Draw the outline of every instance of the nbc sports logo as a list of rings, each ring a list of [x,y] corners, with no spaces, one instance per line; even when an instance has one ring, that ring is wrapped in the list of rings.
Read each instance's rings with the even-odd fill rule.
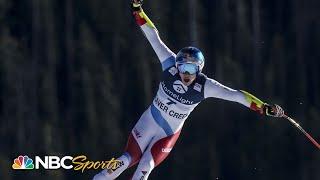
[[[33,160],[27,156],[23,156],[22,155],[18,156],[15,160],[14,158],[14,163],[12,164],[12,168],[15,169],[23,169],[21,170],[30,169],[34,169],[34,167]]]
[[[78,171],[84,172],[85,170],[94,169],[110,169],[114,170],[123,165],[120,161],[113,158],[111,160],[107,161],[94,161],[88,160],[86,156],[82,155],[74,157],[70,156],[64,156],[60,158],[59,156],[43,156],[45,157],[36,156],[33,160],[26,155],[21,155],[16,158],[15,158],[13,162],[12,167],[14,170],[21,170],[30,169],[28,170],[36,169],[34,170],[42,169],[55,170],[61,168],[68,170],[71,169]]]

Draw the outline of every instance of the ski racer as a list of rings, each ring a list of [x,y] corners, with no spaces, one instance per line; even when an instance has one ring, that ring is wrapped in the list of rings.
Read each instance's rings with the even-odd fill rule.
[[[202,71],[205,63],[205,59],[202,53],[198,48],[192,47],[187,47],[183,48],[176,54],[169,49],[160,38],[157,30],[155,26],[147,16],[143,10],[141,0],[134,0],[132,3],[134,17],[156,54],[162,66],[162,76],[157,93],[151,104],[142,115],[132,130],[127,142],[123,155],[118,158],[120,162],[118,167],[114,169],[106,169],[94,176],[94,180],[110,180],[115,179],[126,169],[138,163],[138,167],[132,177],[133,180],[146,180],[153,169],[163,161],[169,154],[176,142],[178,138],[185,121],[196,106],[203,100],[211,97],[239,103],[263,115],[278,117],[282,117],[284,112],[280,106],[267,104],[245,91],[241,90],[235,90],[225,86],[213,79],[207,77]]]

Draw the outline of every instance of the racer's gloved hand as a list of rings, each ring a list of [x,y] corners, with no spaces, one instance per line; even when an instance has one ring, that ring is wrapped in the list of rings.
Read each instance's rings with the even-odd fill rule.
[[[132,7],[133,11],[140,11],[141,9],[142,3],[143,5],[143,0],[132,0]]]
[[[265,115],[266,114],[267,116],[276,117],[283,117],[285,113],[284,112],[284,111],[280,106],[276,104],[271,105],[267,104],[264,104],[263,110]]]

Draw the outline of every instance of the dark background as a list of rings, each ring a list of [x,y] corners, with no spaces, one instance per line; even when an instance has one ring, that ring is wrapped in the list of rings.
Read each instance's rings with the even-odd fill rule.
[[[90,179],[98,170],[88,170],[83,173],[63,170],[47,170],[15,171],[10,168],[14,160],[19,154],[33,156],[38,155],[85,155],[91,160],[108,160],[121,154],[130,130],[143,112],[150,104],[157,89],[161,72],[161,66],[151,47],[132,18],[128,0],[0,0],[0,179],[8,180],[17,179]],[[207,75],[232,88],[247,90],[266,102],[279,104],[319,141],[320,139],[320,74],[319,70],[320,66],[320,1],[312,0],[146,0],[144,6],[145,11],[156,25],[164,42],[175,52],[183,47],[191,45],[199,47],[204,53],[206,60],[204,71]],[[167,160],[152,172],[150,179],[174,179],[265,180],[320,180],[320,153],[299,131],[284,120],[261,116],[238,104],[209,98],[197,108],[186,122],[180,138]],[[118,179],[126,179],[135,169],[131,168]]]

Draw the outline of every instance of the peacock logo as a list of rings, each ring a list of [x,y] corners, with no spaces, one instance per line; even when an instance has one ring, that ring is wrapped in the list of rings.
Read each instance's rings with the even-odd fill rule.
[[[21,170],[28,169],[34,169],[34,167],[33,160],[27,156],[26,155],[24,156],[21,155],[19,156],[18,157],[14,159],[14,163],[12,164],[12,168],[15,169],[23,169]]]

